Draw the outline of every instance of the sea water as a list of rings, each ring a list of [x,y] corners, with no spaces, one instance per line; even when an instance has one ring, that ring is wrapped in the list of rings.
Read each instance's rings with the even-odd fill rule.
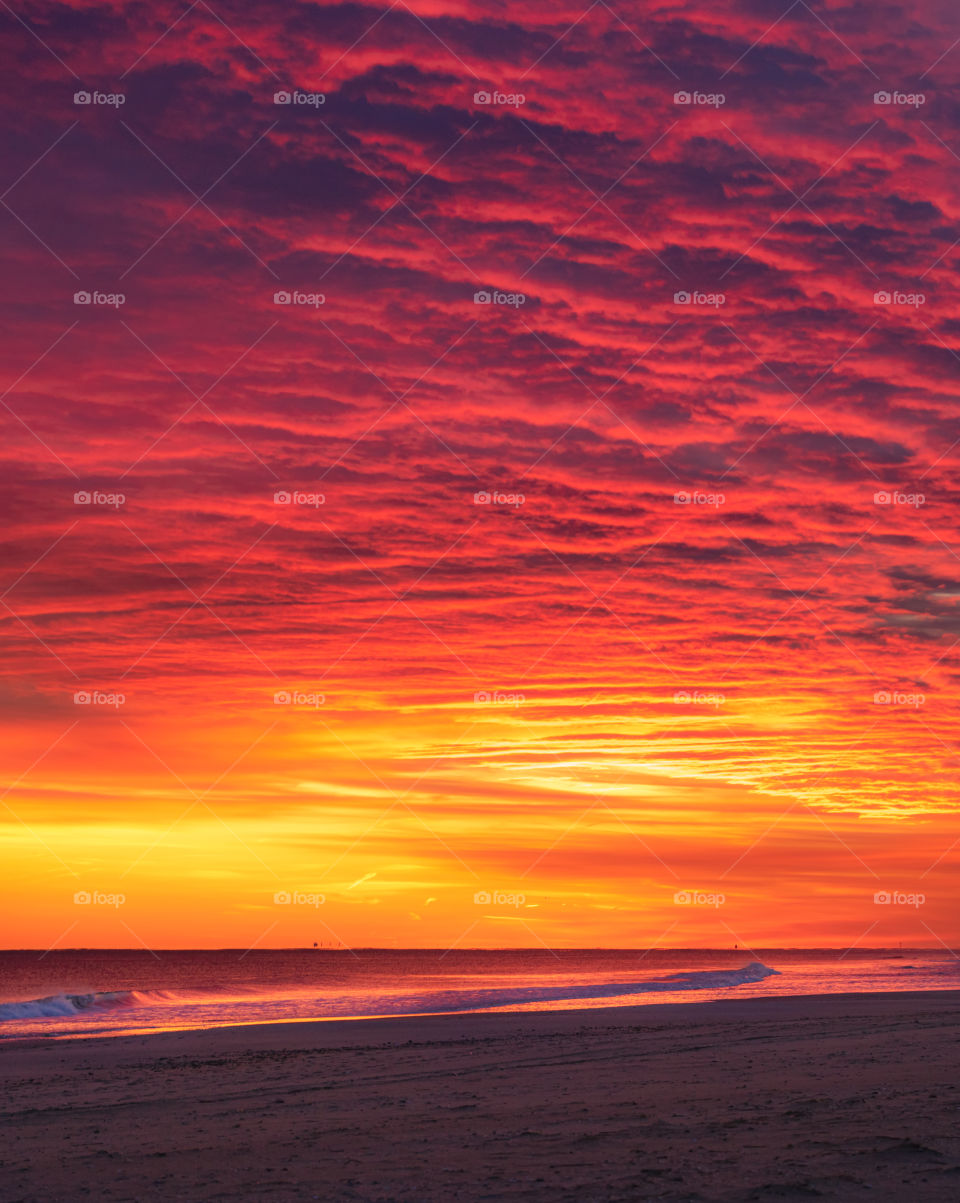
[[[14,1038],[101,1036],[310,1019],[352,1018],[495,1010],[570,1009],[744,997],[948,989],[960,987],[960,958],[948,950],[678,950],[465,950],[305,949],[248,951],[230,949],[209,951],[165,951],[93,950],[0,952],[0,1040]]]

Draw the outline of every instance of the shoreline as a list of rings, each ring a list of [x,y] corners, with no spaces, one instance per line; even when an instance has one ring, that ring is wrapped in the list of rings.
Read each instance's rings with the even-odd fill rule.
[[[711,1203],[823,1199],[945,1203],[960,1194],[960,990],[775,996],[558,1011],[447,1013],[443,1015],[278,1023],[11,1044],[0,1055],[0,1154],[6,1203],[68,1203],[91,1196],[110,1203],[203,1203],[226,1199],[362,1201],[366,1203],[470,1203],[503,1199],[520,1203],[630,1203],[634,1200]]]
[[[811,1017],[816,1010],[835,1012],[862,1002],[870,1014],[890,1010],[895,999],[909,1003],[938,1000],[944,1009],[960,1008],[960,988],[950,990],[880,991],[735,997],[715,999],[547,1010],[520,1010],[507,1007],[484,1010],[412,1013],[403,1015],[290,1018],[219,1025],[148,1030],[126,1033],[12,1037],[0,1040],[0,1057],[15,1049],[66,1048],[76,1046],[93,1047],[127,1043],[183,1041],[209,1048],[215,1044],[234,1049],[244,1047],[244,1033],[257,1048],[273,1048],[283,1043],[282,1034],[299,1031],[302,1036],[316,1037],[316,1047],[347,1047],[357,1042],[363,1029],[399,1038],[417,1026],[432,1032],[433,1025],[455,1026],[457,1021],[497,1036],[499,1028],[518,1022],[517,1034],[555,1026],[558,1032],[586,1028],[645,1026],[638,1020],[646,1018],[660,1027],[695,1022],[750,1022],[773,1017],[766,1010],[779,1011],[792,1018]],[[345,1039],[347,1033],[356,1034],[357,1040]]]

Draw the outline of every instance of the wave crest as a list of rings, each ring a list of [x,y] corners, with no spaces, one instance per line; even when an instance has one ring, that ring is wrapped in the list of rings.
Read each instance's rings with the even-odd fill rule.
[[[378,1013],[411,1014],[498,1008],[547,1002],[590,1000],[676,992],[719,991],[759,982],[780,972],[756,961],[737,969],[683,971],[663,978],[624,982],[596,982],[448,989],[377,997],[375,1005],[372,998],[352,995],[317,997],[302,986],[282,988],[268,994],[255,991],[206,987],[187,991],[155,989],[76,993],[64,992],[38,999],[0,1003],[0,1024],[50,1018],[91,1018],[105,1010],[128,1007],[222,1007],[230,1003],[236,1020],[241,1017],[236,1007],[247,1007],[265,1021],[285,1013],[275,1009],[295,1002],[297,1018],[315,1018]]]
[[[39,999],[4,1003],[0,1005],[0,1022],[23,1019],[75,1016],[91,1009],[117,1007],[129,1005],[136,1001],[135,991],[113,991],[72,994],[62,993]]]

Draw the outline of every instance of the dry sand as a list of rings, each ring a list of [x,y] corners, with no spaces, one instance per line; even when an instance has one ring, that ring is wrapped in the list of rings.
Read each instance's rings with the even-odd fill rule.
[[[896,1200],[908,1203],[960,1199],[960,991],[743,1000],[545,1013],[507,1013],[276,1025],[1,1047],[0,1200],[58,1200],[453,1200]]]

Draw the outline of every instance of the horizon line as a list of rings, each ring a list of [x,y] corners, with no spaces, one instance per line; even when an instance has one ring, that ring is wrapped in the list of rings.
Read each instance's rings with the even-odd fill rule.
[[[37,953],[43,957],[60,953],[107,952],[142,953],[148,955],[176,952],[236,952],[244,954],[284,952],[435,952],[449,955],[459,952],[527,952],[557,954],[567,952],[651,953],[656,952],[791,952],[879,952],[883,951],[914,952],[937,951],[937,946],[909,945],[896,944],[875,946],[801,945],[765,945],[736,947],[724,946],[576,946],[549,948],[530,946],[482,946],[451,948],[432,946],[343,945],[334,947],[307,945],[249,948],[238,946],[180,947],[150,949],[119,946],[79,946],[53,949],[31,948],[0,948],[0,953]],[[944,945],[943,950],[952,954],[955,950]]]

